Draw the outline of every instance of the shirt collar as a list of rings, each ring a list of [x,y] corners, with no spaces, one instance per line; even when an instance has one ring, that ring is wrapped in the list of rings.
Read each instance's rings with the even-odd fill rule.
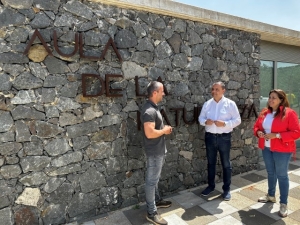
[[[216,102],[214,98],[213,97],[213,101],[216,103],[219,103],[223,101],[224,99],[224,95],[223,95],[220,100],[219,102]]]
[[[158,109],[158,105],[152,102],[151,100],[147,99],[147,100],[154,108]]]

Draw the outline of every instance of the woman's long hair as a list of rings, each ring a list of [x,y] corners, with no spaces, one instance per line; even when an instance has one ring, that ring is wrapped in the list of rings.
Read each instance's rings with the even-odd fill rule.
[[[283,90],[279,89],[274,89],[269,92],[269,97],[271,93],[276,93],[278,97],[281,101],[277,110],[274,116],[275,117],[279,115],[281,115],[282,120],[285,116],[286,112],[286,107],[290,107],[290,105],[287,97],[285,92]],[[267,107],[272,113],[273,109],[268,105],[270,104],[267,104]]]

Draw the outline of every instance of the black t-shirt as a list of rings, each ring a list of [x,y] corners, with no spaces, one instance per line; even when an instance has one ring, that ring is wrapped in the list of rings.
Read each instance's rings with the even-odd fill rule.
[[[148,99],[147,102],[143,105],[141,113],[141,118],[140,118],[142,123],[144,144],[145,151],[147,156],[159,155],[163,155],[166,153],[165,136],[166,135],[163,135],[157,138],[153,138],[149,139],[146,136],[144,132],[144,128],[143,126],[145,122],[154,122],[155,124],[155,129],[160,130],[164,128],[163,120],[162,116],[159,110],[158,106]]]

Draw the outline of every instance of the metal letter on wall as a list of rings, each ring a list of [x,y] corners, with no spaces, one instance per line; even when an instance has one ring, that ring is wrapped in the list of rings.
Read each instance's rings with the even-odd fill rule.
[[[72,53],[68,54],[62,53],[59,49],[57,42],[57,35],[55,30],[54,29],[53,34],[54,47],[57,53],[62,56],[67,57],[73,57],[71,56],[75,55],[78,50],[79,46],[79,37],[78,33],[75,33],[75,44],[74,51]]]
[[[116,78],[120,78],[124,77],[122,75],[112,74],[106,74],[105,76],[106,92],[106,96],[109,97],[121,97],[124,95],[115,93],[121,91],[122,91],[122,89],[110,89],[109,86],[109,78],[112,77]],[[110,90],[112,90],[113,93],[110,92]]]
[[[100,60],[103,60],[108,49],[110,45],[113,47],[114,51],[116,54],[120,62],[122,62],[122,58],[112,38],[110,38],[106,44],[104,50],[101,55]]]
[[[82,74],[82,87],[83,97],[94,97],[101,96],[104,92],[104,90],[105,84],[103,80],[99,75],[93,74]],[[94,81],[99,79],[101,86],[100,92],[99,90],[98,93],[94,94],[87,94],[87,84],[90,88],[92,86],[91,84],[96,82]],[[90,79],[93,78],[95,79],[89,83],[90,85],[89,86],[87,81],[90,78]]]
[[[101,55],[100,57],[92,56],[88,56],[84,55],[83,50],[83,37],[81,32],[79,35],[79,53],[81,58],[87,58],[94,61],[103,60],[107,51],[109,46],[111,45],[113,48],[120,62],[122,62],[122,58],[116,47],[114,42],[113,42],[112,38],[109,39],[104,48],[104,50]]]
[[[249,108],[247,119],[249,119],[251,115],[252,111],[253,111],[256,118],[258,117],[258,112],[257,114],[256,108],[254,104],[254,103],[250,106],[250,110]],[[246,112],[246,109],[247,111],[249,105],[245,104],[244,105],[239,105],[241,106],[238,108],[242,108],[242,113],[240,114],[241,118],[242,119],[246,118],[244,116]]]
[[[176,125],[177,126],[179,126],[180,121],[179,123],[179,117],[180,115],[179,114],[181,110],[182,112],[183,108],[171,108],[170,111],[175,111]]]
[[[196,114],[197,112],[195,107],[194,109],[194,114],[193,112],[194,116],[193,120],[189,121],[186,119],[187,113],[187,111],[185,107],[183,110],[183,119],[186,124],[190,125],[194,124],[197,120],[197,116]]]
[[[171,124],[164,109],[160,110],[161,113],[163,118],[165,119],[167,124],[171,126]]]
[[[39,31],[36,29],[33,34],[29,42],[26,47],[25,52],[24,50],[23,54],[27,55],[31,46],[33,43],[36,37],[38,37],[44,47],[48,53],[49,55],[53,56],[53,55],[51,51],[47,45],[45,41]]]

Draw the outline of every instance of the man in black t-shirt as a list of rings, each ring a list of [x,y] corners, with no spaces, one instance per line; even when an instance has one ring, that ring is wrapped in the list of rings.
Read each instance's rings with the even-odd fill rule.
[[[157,212],[157,208],[163,207],[167,207],[171,206],[171,202],[162,200],[159,194],[158,187],[158,183],[161,173],[162,167],[164,162],[166,150],[167,151],[164,137],[172,132],[172,127],[168,125],[164,125],[162,116],[157,105],[157,103],[161,102],[164,95],[164,88],[162,83],[155,81],[151,81],[147,88],[148,98],[142,109],[141,115],[141,119],[143,130],[144,147],[147,159],[147,167],[145,183],[145,190],[147,209],[147,214],[146,219],[151,222],[155,224],[167,225],[168,224]]]

